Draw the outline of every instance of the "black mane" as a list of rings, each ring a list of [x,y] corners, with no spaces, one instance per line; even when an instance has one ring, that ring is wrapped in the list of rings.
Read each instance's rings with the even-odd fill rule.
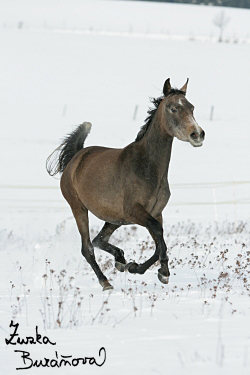
[[[143,137],[147,131],[159,106],[161,102],[164,98],[166,96],[161,96],[157,98],[150,98],[151,103],[153,103],[154,107],[148,109],[148,112],[147,110],[148,115],[145,120],[145,124],[142,126],[141,127],[139,132],[136,137],[135,142],[140,141]],[[185,95],[185,92],[182,91],[174,88],[173,87],[167,96],[172,95],[176,95],[180,94]]]

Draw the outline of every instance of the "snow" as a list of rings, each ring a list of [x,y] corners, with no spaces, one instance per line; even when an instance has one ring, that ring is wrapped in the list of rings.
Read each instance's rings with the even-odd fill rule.
[[[13,350],[29,350],[33,359],[56,358],[55,353],[76,357],[91,356],[98,359],[99,348],[105,347],[108,358],[102,367],[88,365],[62,368],[30,369],[31,374],[77,373],[102,374],[128,373],[135,374],[212,374],[248,374],[250,365],[249,242],[250,219],[249,214],[249,97],[250,93],[249,10],[224,8],[231,21],[225,30],[226,43],[217,43],[218,33],[211,20],[223,8],[161,3],[109,1],[17,1],[0,2],[0,45],[2,53],[0,62],[1,98],[0,110],[2,127],[0,145],[0,157],[3,162],[0,180],[0,225],[1,276],[0,299],[1,327],[0,374],[15,374],[17,367],[23,365],[20,354]],[[45,159],[58,145],[61,139],[79,123],[90,120],[93,125],[85,146],[96,145],[122,147],[134,140],[146,116],[150,98],[160,96],[164,80],[170,76],[173,86],[181,87],[189,76],[187,99],[195,105],[195,118],[207,134],[203,147],[196,149],[189,144],[175,140],[170,164],[169,179],[172,195],[164,214],[164,232],[169,251],[171,274],[169,285],[164,286],[157,278],[157,263],[142,276],[116,272],[112,257],[96,248],[96,257],[115,288],[112,293],[102,291],[93,272],[80,254],[80,238],[70,210],[60,193],[58,180],[50,178],[45,169]],[[124,249],[126,259],[142,262],[152,254],[154,245],[145,228],[130,226],[121,228],[112,236],[111,242]],[[9,327],[11,319],[20,324],[20,337],[34,336],[36,324],[41,335],[47,335],[57,345],[5,345],[5,340],[14,329]],[[90,214],[91,239],[101,227],[102,222]],[[214,110],[213,121],[209,118],[213,105]],[[136,105],[138,114],[133,120]],[[64,310],[58,309],[60,300]]]

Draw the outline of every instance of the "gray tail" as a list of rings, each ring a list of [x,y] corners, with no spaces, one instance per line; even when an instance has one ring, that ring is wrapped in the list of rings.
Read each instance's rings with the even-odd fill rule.
[[[71,133],[66,136],[60,146],[53,151],[51,155],[47,158],[46,163],[46,168],[49,175],[53,176],[58,173],[62,173],[74,155],[84,147],[84,143],[86,138],[89,133],[92,126],[91,122],[85,122],[80,125]]]

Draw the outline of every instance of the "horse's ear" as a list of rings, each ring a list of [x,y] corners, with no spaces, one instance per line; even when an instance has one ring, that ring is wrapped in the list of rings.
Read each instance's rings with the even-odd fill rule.
[[[189,78],[187,78],[187,80],[183,87],[179,90],[182,91],[186,94],[188,82],[189,82]]]
[[[163,90],[164,95],[167,96],[170,92],[172,88],[171,89],[170,78],[169,78],[165,81],[164,85]]]

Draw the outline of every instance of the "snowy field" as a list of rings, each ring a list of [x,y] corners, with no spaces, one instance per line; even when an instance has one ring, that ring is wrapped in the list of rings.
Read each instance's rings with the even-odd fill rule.
[[[249,125],[250,70],[250,10],[224,8],[225,14],[230,20],[224,34],[225,42],[217,43],[219,31],[213,24],[213,19],[223,8],[157,3],[110,1],[30,1],[0,0],[0,37],[1,125],[0,156],[2,163],[0,179],[0,249],[1,253],[0,274],[0,374],[16,374],[16,368],[29,367],[31,360],[23,362],[20,351],[26,351],[34,361],[49,358],[51,366],[66,356],[72,365],[29,369],[30,374],[118,374],[200,374],[249,374],[250,368],[250,226]],[[80,237],[70,210],[60,193],[59,180],[49,177],[45,169],[45,160],[66,134],[83,121],[91,121],[93,126],[85,146],[96,145],[123,147],[133,141],[145,119],[150,97],[160,97],[164,80],[170,76],[173,86],[181,87],[190,78],[187,97],[195,106],[195,118],[207,134],[203,147],[197,149],[175,139],[170,164],[169,179],[172,196],[163,214],[165,238],[169,252],[171,277],[168,285],[161,284],[157,277],[157,263],[142,276],[116,272],[113,259],[96,248],[96,259],[114,287],[113,293],[103,292],[94,274],[80,253]],[[154,252],[154,245],[146,229],[136,226],[121,227],[112,237],[111,242],[125,250],[126,260],[145,261]],[[9,339],[14,329],[9,327],[11,321],[20,324],[18,331],[20,337],[35,336],[36,329],[56,344],[6,345],[5,339]],[[104,359],[104,347],[106,351],[106,362],[101,366],[72,362],[73,358],[94,357],[99,365]],[[91,238],[95,236],[103,223],[90,214]]]

